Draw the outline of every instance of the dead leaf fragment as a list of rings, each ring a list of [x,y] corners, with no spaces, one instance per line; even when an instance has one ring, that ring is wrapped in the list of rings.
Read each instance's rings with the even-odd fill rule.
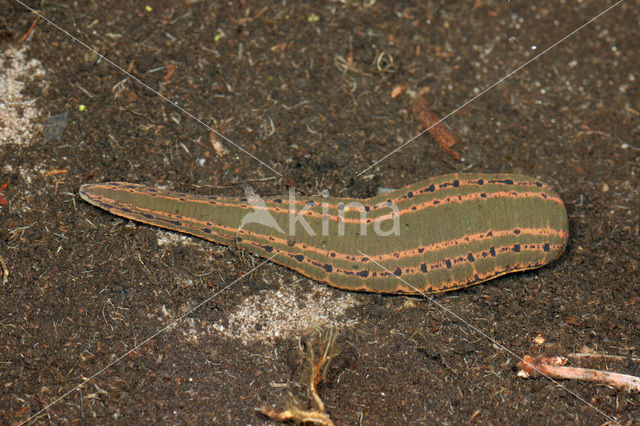
[[[210,141],[213,148],[216,153],[219,157],[221,157],[229,153],[229,150],[219,141],[215,132],[210,132],[209,135]]]
[[[168,65],[167,66],[167,72],[162,78],[163,81],[166,81],[170,79],[174,73],[176,69],[176,67],[174,64],[170,64]]]
[[[578,318],[572,316],[568,316],[565,318],[565,322],[570,325],[577,326],[581,325],[580,324],[580,322]]]
[[[391,98],[393,98],[393,99],[399,96],[405,92],[407,88],[407,84],[402,84],[395,87],[394,87],[391,93]]]

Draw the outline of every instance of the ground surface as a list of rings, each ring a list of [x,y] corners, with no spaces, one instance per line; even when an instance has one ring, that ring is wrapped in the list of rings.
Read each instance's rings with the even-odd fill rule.
[[[289,391],[306,404],[306,390],[299,383],[304,367],[292,329],[322,324],[338,327],[341,350],[318,388],[331,418],[339,424],[426,423],[439,422],[601,424],[611,418],[625,425],[640,418],[640,396],[593,384],[516,378],[516,356],[541,353],[564,354],[584,350],[640,358],[640,112],[639,1],[626,1],[448,119],[463,161],[450,160],[430,136],[424,135],[359,177],[355,175],[421,130],[411,110],[409,93],[422,91],[442,117],[605,9],[612,2],[422,2],[350,1],[304,2],[234,1],[30,3],[52,21],[246,149],[282,176],[230,145],[214,150],[207,129],[41,19],[23,44],[19,43],[37,18],[13,0],[0,0],[1,97],[0,185],[4,185],[0,207],[0,252],[10,273],[0,289],[0,423],[21,423],[258,264],[246,253],[119,219],[82,202],[76,194],[81,183],[123,180],[190,192],[241,195],[248,184],[261,194],[283,193],[291,185],[300,193],[369,196],[379,187],[398,187],[431,176],[456,171],[516,172],[538,177],[558,190],[567,205],[571,237],[566,253],[550,266],[436,297],[436,301],[465,320],[456,319],[426,299],[348,293],[320,285],[274,264],[264,265],[40,414],[36,422],[269,424],[255,409],[264,405],[283,404]],[[68,125],[60,139],[42,137],[46,117],[68,111]],[[607,361],[589,366],[639,375],[639,363]],[[466,321],[512,351],[506,352],[468,327]],[[392,89],[407,84],[407,91],[392,99]]]

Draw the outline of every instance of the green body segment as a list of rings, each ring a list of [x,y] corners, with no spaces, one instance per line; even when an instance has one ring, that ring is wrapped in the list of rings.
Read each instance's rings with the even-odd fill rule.
[[[365,199],[318,197],[289,197],[239,198],[182,194],[124,182],[83,185],[79,192],[83,199],[114,214],[137,221],[193,235],[222,244],[236,244],[264,258],[279,252],[272,260],[314,279],[342,289],[383,293],[436,293],[469,286],[512,272],[540,267],[556,259],[565,248],[568,238],[568,223],[564,205],[558,195],[546,185],[529,177],[507,174],[452,174],[432,178],[383,195]]]

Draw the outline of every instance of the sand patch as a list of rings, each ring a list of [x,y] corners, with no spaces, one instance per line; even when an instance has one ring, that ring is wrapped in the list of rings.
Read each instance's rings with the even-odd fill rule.
[[[0,146],[13,143],[23,145],[29,144],[40,121],[40,112],[35,106],[36,100],[23,95],[24,86],[35,81],[42,82],[45,72],[40,62],[35,59],[27,59],[24,48],[17,49],[12,46],[0,53]]]

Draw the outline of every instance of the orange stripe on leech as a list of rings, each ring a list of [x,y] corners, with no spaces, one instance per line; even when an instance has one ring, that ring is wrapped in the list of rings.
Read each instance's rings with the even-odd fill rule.
[[[461,203],[474,200],[484,200],[498,198],[538,198],[563,205],[561,198],[550,196],[543,192],[533,192],[499,191],[501,192],[487,193],[482,192],[455,196],[450,196],[444,199],[433,200],[414,205],[390,214],[381,215],[372,219],[346,218],[336,215],[324,214],[309,210],[302,216],[322,219],[326,218],[330,222],[364,225],[392,219],[396,216],[412,213],[417,213],[428,208],[442,206],[455,203]],[[289,208],[255,206],[248,204],[236,204],[232,198],[221,197],[217,200],[202,200],[185,195],[170,196],[166,194],[151,192],[129,188],[115,187],[120,191],[124,190],[130,193],[179,202],[185,202],[223,207],[247,209],[252,209],[256,211],[266,211],[277,214],[289,214]],[[361,212],[362,208],[349,208]],[[273,204],[273,201],[265,201],[265,204]],[[307,204],[309,201],[296,203]]]
[[[498,174],[494,175],[490,178],[480,178],[476,179],[460,180],[457,176],[464,176],[464,174],[457,173],[452,175],[457,178],[451,181],[443,182],[439,184],[437,190],[435,190],[435,184],[416,189],[410,189],[407,187],[408,193],[395,199],[393,203],[397,204],[403,201],[425,193],[432,193],[438,190],[444,190],[453,188],[484,187],[487,185],[503,185],[514,186],[535,187],[552,191],[551,187],[541,182],[533,181],[515,181],[513,175],[503,174]],[[433,186],[434,190],[429,189]],[[454,184],[457,180],[458,184]],[[412,194],[408,195],[410,191]]]
[[[552,197],[543,192],[528,192],[503,191],[494,193],[472,193],[464,195],[450,196],[443,200],[433,200],[414,205],[399,211],[398,213],[395,212],[379,216],[372,220],[367,220],[367,224],[392,219],[396,216],[400,216],[409,213],[416,213],[431,207],[438,207],[444,205],[456,203],[462,203],[474,200],[483,200],[495,198],[540,198],[546,201],[551,201],[563,204],[562,200],[558,197]],[[359,219],[345,219],[344,221],[348,223],[355,223],[360,224],[363,222]]]
[[[510,230],[489,231],[466,236],[451,240],[447,240],[405,251],[368,256],[377,262],[418,256],[426,252],[435,252],[455,246],[465,245],[490,238],[497,238],[512,235],[553,236],[561,238],[567,238],[569,234],[565,231],[548,228],[526,228]],[[289,247],[291,242],[287,239],[281,238],[271,235],[257,233],[243,229],[238,232],[238,229],[200,220],[144,208],[127,203],[116,202],[133,211],[139,211],[141,216],[145,213],[153,214],[153,219],[160,220],[164,217],[179,221],[183,225],[173,225],[177,227],[197,229],[201,233],[192,235],[202,236],[205,228],[210,230],[217,235],[221,235],[225,238],[234,238],[239,235],[264,241],[264,243]],[[295,255],[313,253],[330,261],[335,259],[350,262],[364,262],[368,257],[342,253],[331,250],[327,250],[303,244],[293,244],[301,251]],[[131,217],[119,209],[119,214],[145,223],[145,219]],[[97,195],[96,199],[111,200]],[[212,228],[221,230],[215,233]],[[171,229],[170,224],[163,227]],[[153,220],[146,217],[147,222]],[[185,221],[193,224],[188,225]]]
[[[456,246],[466,245],[483,240],[515,235],[544,236],[551,236],[559,238],[567,238],[569,234],[565,231],[559,231],[548,227],[546,228],[525,228],[516,230],[490,231],[475,234],[450,240],[447,240],[413,249],[402,251],[395,251],[390,253],[367,256],[341,253],[331,250],[322,249],[304,244],[294,244],[293,246],[298,248],[302,254],[313,253],[331,260],[341,260],[347,262],[356,262],[361,263],[369,259],[379,262],[398,259],[402,259],[419,256],[427,252],[431,253],[447,249]],[[289,242],[269,235],[269,242],[289,246]],[[253,237],[262,237],[262,234],[258,234],[242,230]]]
[[[497,174],[490,179],[482,178],[461,180],[457,177],[462,174],[452,174],[455,179],[437,184],[433,184],[420,188],[410,190],[406,187],[407,193],[393,200],[386,200],[372,207],[371,210],[388,206],[389,201],[393,204],[398,204],[402,201],[412,198],[416,195],[408,196],[409,193],[415,194],[432,193],[453,188],[461,188],[474,187],[481,188],[490,185],[525,186],[534,186],[539,188],[552,190],[549,186],[541,182],[519,181],[514,180],[512,176],[507,174]],[[207,204],[225,207],[236,207],[249,208],[254,206],[239,203],[245,203],[240,198],[232,197],[215,196],[215,200],[194,198],[190,195],[166,190],[161,190],[141,185],[122,182],[107,184],[97,184],[93,186],[97,187],[121,191],[125,190],[131,193],[139,194],[156,198],[160,197],[168,200],[179,201],[187,201],[199,204]],[[273,212],[286,212],[290,210],[274,206],[258,209]],[[557,197],[550,197],[545,193],[542,198],[562,204],[562,200]],[[306,206],[311,200],[301,201],[293,200],[294,205]],[[326,204],[327,208],[338,210],[340,205]],[[346,219],[346,223],[360,223],[360,219]],[[352,202],[354,199],[344,198],[335,198],[346,203]],[[502,191],[494,194],[519,193],[516,191]],[[358,200],[360,202],[372,201],[374,197]],[[328,215],[330,219],[337,222],[339,217]],[[322,217],[321,215],[311,212],[308,216]],[[350,208],[353,210],[362,211],[362,209]],[[273,205],[273,201],[264,201]],[[203,198],[208,196],[197,196]],[[526,191],[521,194],[528,194]],[[218,200],[227,202],[218,202]]]
[[[559,231],[546,227],[548,228],[538,228],[524,229],[517,233],[513,230],[497,231],[489,231],[485,233],[480,233],[451,240],[443,241],[426,246],[422,246],[417,248],[403,251],[395,251],[390,253],[367,256],[341,253],[333,250],[326,250],[304,244],[295,243],[292,245],[286,240],[271,236],[266,237],[262,234],[258,234],[243,230],[242,232],[255,238],[264,240],[264,244],[271,244],[298,248],[298,252],[286,252],[298,255],[302,254],[308,256],[310,252],[319,256],[317,257],[326,258],[330,262],[335,260],[339,260],[352,263],[362,263],[366,262],[370,259],[378,262],[408,258],[420,256],[427,252],[432,253],[456,246],[461,246],[470,244],[479,241],[507,236],[517,235],[542,236],[551,236],[559,238],[568,238],[568,233],[565,231]],[[245,240],[257,244],[262,244],[259,242]]]
[[[512,230],[490,231],[475,234],[450,240],[446,240],[413,249],[387,254],[374,255],[367,257],[379,262],[387,260],[402,259],[421,255],[426,252],[435,252],[456,246],[467,245],[471,243],[489,239],[515,235],[522,236],[526,235],[533,236],[552,236],[560,238],[568,238],[568,233],[565,231],[559,231],[548,227],[546,228],[521,228]],[[361,262],[368,256],[361,256],[359,260],[354,255],[352,259],[343,259],[349,261],[357,261]]]
[[[414,197],[406,195],[410,192],[414,194],[432,193],[453,188],[482,187],[489,185],[523,186],[528,187],[534,186],[543,189],[552,190],[549,186],[541,182],[521,181],[514,180],[513,175],[505,174],[496,174],[489,178],[467,179],[461,179],[458,177],[466,174],[454,173],[451,180],[443,182],[437,184],[433,183],[423,187],[411,189],[407,187],[407,194],[402,195],[391,201],[394,204],[398,204],[402,201]],[[191,195],[168,190],[157,189],[142,185],[123,182],[111,182],[113,183],[95,184],[91,185],[94,187],[115,190],[129,190],[133,193],[138,193],[143,195],[156,196],[163,193],[169,193],[174,194],[177,198],[165,195],[165,198],[182,202],[181,198],[187,198]],[[215,199],[226,200],[236,200],[240,203],[239,198],[233,197],[215,196]],[[347,203],[354,200],[349,198],[334,197],[334,199],[341,200]],[[294,204],[304,206],[308,201],[302,201],[294,200]],[[327,204],[328,208],[338,209],[338,205]],[[193,202],[206,203],[210,200],[194,200]],[[362,199],[362,201],[369,201],[378,196]],[[229,207],[237,206],[237,204],[230,204]],[[208,196],[204,195],[199,197],[205,198]],[[380,204],[385,204],[386,200]],[[483,181],[482,185],[479,181]]]
[[[211,223],[168,213],[145,208],[132,204],[114,200],[101,196],[92,196],[92,199],[100,204],[102,208],[112,213],[117,210],[116,215],[140,222],[162,227],[167,229],[180,230],[180,228],[189,228],[201,231],[198,233],[183,231],[202,238],[202,234],[207,234],[213,237],[215,235],[224,237],[220,239],[233,239],[237,229],[229,228]],[[224,230],[231,229],[228,233],[214,231],[216,228]],[[166,218],[179,221],[180,225],[169,222]],[[194,226],[186,225],[184,221],[194,223]],[[144,216],[144,213],[151,214],[151,218]],[[211,238],[212,241],[222,242],[222,241]],[[211,233],[206,232],[205,229],[211,230]],[[129,211],[124,211],[122,207],[124,207]],[[105,205],[113,205],[109,208]],[[202,226],[195,224],[199,222]]]
[[[392,213],[379,216],[372,219],[350,218],[345,218],[334,215],[324,215],[311,210],[308,211],[302,216],[322,219],[326,217],[330,221],[338,223],[342,222],[348,224],[365,225],[392,219],[396,216],[400,216],[412,213],[418,213],[429,208],[435,208],[446,205],[456,203],[460,204],[465,202],[477,200],[484,200],[496,198],[538,198],[548,201],[555,202],[562,205],[563,203],[559,197],[554,197],[550,196],[545,193],[535,192],[526,192],[505,191],[488,194],[486,193],[473,193],[464,195],[452,196],[442,199],[429,201],[414,205]],[[276,207],[269,207],[253,206],[245,204],[241,205],[230,205],[217,203],[216,206],[230,207],[234,207],[272,212],[278,214],[288,214],[289,210]]]
[[[513,252],[516,245],[520,248],[516,252],[529,251],[538,251],[546,253],[552,251],[558,251],[565,246],[562,244],[552,244],[544,243],[542,244],[513,244],[506,246],[495,247],[477,252],[469,253],[465,256],[460,256],[455,259],[444,259],[440,261],[429,264],[423,263],[414,267],[398,268],[390,273],[386,271],[370,271],[366,267],[357,269],[347,269],[333,266],[329,263],[325,264],[307,257],[297,258],[301,254],[289,252],[284,249],[280,249],[280,255],[285,255],[301,264],[305,264],[318,269],[322,276],[315,275],[311,274],[312,278],[322,279],[322,277],[325,273],[354,277],[364,280],[387,278],[395,274],[399,276],[412,275],[423,275],[435,271],[458,268],[463,265],[467,264],[471,264],[477,260],[481,260],[489,258],[496,258],[501,255]],[[264,246],[249,240],[245,240],[244,244],[260,249],[264,250]],[[296,267],[296,264],[285,264],[289,267],[299,271],[305,271]],[[495,256],[489,255],[491,249],[495,250]],[[474,260],[469,259],[468,255],[472,255]],[[549,247],[545,252],[544,248],[545,246]],[[506,273],[512,270],[502,270]],[[426,271],[422,269],[426,267]]]

